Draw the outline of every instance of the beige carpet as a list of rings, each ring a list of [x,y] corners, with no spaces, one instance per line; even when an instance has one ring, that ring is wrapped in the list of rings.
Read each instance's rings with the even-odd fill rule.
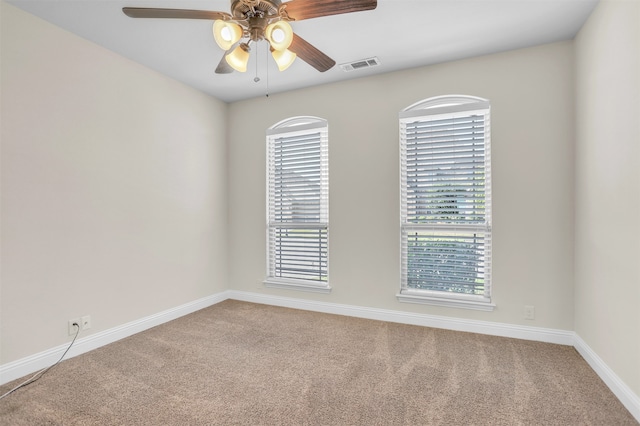
[[[75,358],[63,362],[38,381],[0,400],[0,425],[193,425],[226,424],[261,425],[633,425],[638,424],[572,347],[374,321],[232,301],[227,301]],[[0,387],[1,395],[21,380]]]

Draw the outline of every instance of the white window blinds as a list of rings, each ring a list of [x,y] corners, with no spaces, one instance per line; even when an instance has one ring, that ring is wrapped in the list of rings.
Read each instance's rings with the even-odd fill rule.
[[[327,287],[328,273],[328,142],[326,121],[318,119],[310,120],[298,119],[294,122],[287,121],[286,127],[276,127],[270,131],[267,139],[268,145],[268,281],[277,281],[291,285]]]
[[[401,160],[401,222],[402,270],[401,294],[432,299],[444,298],[466,300],[474,307],[476,303],[490,303],[491,223],[489,125],[489,103],[475,98],[458,97],[452,98],[442,97],[404,111],[400,118]]]

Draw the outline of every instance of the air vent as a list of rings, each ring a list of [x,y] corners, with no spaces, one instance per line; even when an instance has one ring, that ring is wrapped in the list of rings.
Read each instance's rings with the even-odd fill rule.
[[[376,57],[369,58],[360,60],[348,63],[340,64],[340,66],[343,70],[347,72],[355,70],[367,68],[380,65],[380,60]]]

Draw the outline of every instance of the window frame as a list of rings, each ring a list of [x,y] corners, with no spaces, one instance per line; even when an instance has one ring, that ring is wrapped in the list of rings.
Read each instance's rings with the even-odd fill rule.
[[[329,192],[328,147],[328,121],[319,117],[305,116],[298,116],[283,120],[269,128],[266,133],[267,158],[266,183],[266,239],[267,247],[266,266],[267,274],[263,284],[269,288],[289,289],[320,293],[331,293],[329,282],[329,213],[328,196]],[[285,221],[277,221],[274,216],[275,190],[275,145],[278,138],[289,136],[301,136],[320,133],[319,142],[320,179],[319,198],[319,222],[305,220],[301,222]],[[325,267],[324,268],[326,280],[318,280],[282,277],[277,275],[275,237],[272,239],[272,233],[279,229],[293,228],[297,230],[306,229],[317,229],[324,233],[326,241]],[[322,236],[317,242],[322,246]],[[322,265],[318,269],[322,271]]]
[[[488,311],[492,311],[496,306],[492,301],[491,286],[491,271],[492,267],[491,244],[492,233],[491,210],[491,141],[490,120],[491,110],[489,101],[478,97],[462,95],[446,95],[426,99],[409,106],[399,113],[400,165],[400,201],[401,209],[400,238],[401,252],[400,256],[401,266],[400,291],[396,296],[400,302],[415,303]],[[475,114],[484,114],[484,136],[483,140],[484,154],[484,223],[480,224],[457,223],[453,221],[444,223],[411,223],[408,219],[407,141],[406,134],[407,124],[419,121],[429,122],[439,118],[469,117]],[[484,294],[469,294],[445,291],[412,288],[408,286],[409,262],[409,231],[432,233],[440,232],[470,234],[475,231],[483,233],[483,238]]]

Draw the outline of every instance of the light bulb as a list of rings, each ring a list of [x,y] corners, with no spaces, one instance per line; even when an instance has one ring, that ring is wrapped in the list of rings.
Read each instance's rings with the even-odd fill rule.
[[[289,23],[281,20],[267,26],[265,30],[265,36],[270,43],[272,48],[279,51],[287,50],[293,40],[293,31]]]
[[[242,36],[242,28],[237,23],[220,20],[215,20],[213,26],[213,32],[214,38],[219,47],[225,51],[230,49]]]
[[[271,32],[271,36],[275,43],[281,43],[283,42],[285,38],[285,34],[282,28],[276,28]]]

